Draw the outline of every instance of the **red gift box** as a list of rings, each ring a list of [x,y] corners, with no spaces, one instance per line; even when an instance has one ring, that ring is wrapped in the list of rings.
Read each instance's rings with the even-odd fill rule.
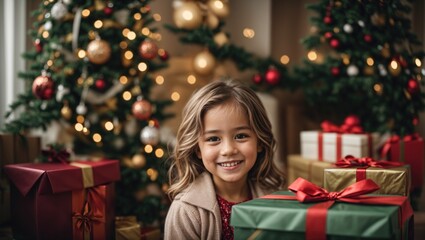
[[[423,183],[424,165],[424,143],[422,138],[417,135],[410,135],[401,139],[397,136],[393,136],[387,140],[382,149],[382,157],[386,158],[391,161],[403,162],[410,165],[411,169],[411,184],[412,190],[416,189],[421,188]]]
[[[113,239],[114,233],[114,182],[120,179],[119,162],[115,160],[105,160],[100,162],[76,161],[69,164],[61,163],[30,163],[7,165],[4,169],[11,183],[11,200],[12,228],[15,239]]]

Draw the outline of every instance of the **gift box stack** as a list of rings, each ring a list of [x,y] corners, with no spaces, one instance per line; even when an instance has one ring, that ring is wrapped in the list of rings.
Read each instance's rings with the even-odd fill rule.
[[[40,155],[41,149],[41,141],[40,137],[35,136],[23,135],[18,135],[2,133],[0,135],[0,224],[7,224],[10,220],[10,189],[8,181],[4,173],[3,168],[7,164],[32,162]]]
[[[25,163],[6,165],[4,171],[10,181],[11,191],[11,222],[14,239],[113,239],[115,235],[114,230],[114,194],[114,182],[120,179],[119,161],[113,160],[89,161],[68,161],[61,152],[54,152],[50,151],[49,158],[53,162],[41,163]]]
[[[358,122],[347,118],[344,126],[339,127],[326,122],[322,125],[323,131],[307,131],[301,133],[302,148],[301,155],[289,155],[288,160],[288,173],[289,191],[280,191],[264,197],[236,205],[232,209],[231,223],[235,231],[235,239],[279,239],[283,238],[298,239],[413,239],[413,212],[409,195],[412,189],[421,186],[423,165],[423,142],[417,135],[401,138],[391,137],[382,148],[389,161],[383,160],[379,157],[378,135],[373,133],[364,133],[358,126]],[[415,180],[415,174],[421,176]]]
[[[303,131],[300,133],[301,145],[301,155],[288,155],[288,167],[287,171],[288,177],[288,182],[293,182],[297,177],[302,177],[320,186],[323,186],[323,179],[324,169],[332,166],[338,160],[347,155],[358,157],[368,156],[376,158],[378,151],[379,134],[375,133],[367,133],[363,132],[359,119],[354,116],[348,116],[342,125],[338,126],[326,120],[321,124],[322,130],[314,131]]]

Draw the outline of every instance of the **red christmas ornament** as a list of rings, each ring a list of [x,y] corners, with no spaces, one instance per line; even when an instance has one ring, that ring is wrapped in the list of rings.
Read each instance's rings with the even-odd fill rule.
[[[340,45],[340,43],[338,39],[331,39],[330,42],[330,46],[334,48],[338,48]]]
[[[159,49],[158,52],[158,54],[161,60],[163,61],[167,61],[169,59],[169,55],[168,52],[163,49]]]
[[[261,74],[257,73],[258,74],[254,74],[252,78],[252,81],[256,84],[261,84],[262,80],[263,82],[263,76],[262,78]]]
[[[103,10],[106,15],[111,15],[113,12],[113,8],[111,7],[105,7],[104,10]]]
[[[153,127],[159,128],[160,126],[158,119],[154,118],[150,120],[149,125],[151,125],[151,120],[153,124]]]
[[[414,117],[412,121],[412,124],[415,126],[419,124],[419,120],[418,117]]]
[[[326,32],[324,35],[324,36],[326,39],[330,39],[332,37],[332,33],[330,32]]]
[[[265,76],[265,80],[268,84],[273,85],[277,85],[279,83],[280,79],[281,76],[279,71],[277,69],[273,68],[270,68],[266,71]]]
[[[37,53],[40,53],[42,50],[42,44],[40,40],[41,39],[36,39],[34,42],[34,46]]]
[[[325,24],[329,24],[332,23],[332,18],[329,16],[325,16],[323,20],[323,21]]]
[[[98,79],[95,81],[95,85],[97,89],[101,90],[105,89],[106,85],[106,83],[104,79]]]
[[[350,115],[346,117],[344,121],[344,125],[354,126],[359,125],[360,125],[360,120],[358,116],[354,115]]]
[[[334,76],[338,76],[340,73],[340,69],[337,67],[332,67],[331,70],[331,74]]]
[[[369,42],[368,43],[372,41],[372,39],[371,35],[365,34],[367,35],[363,35],[365,36],[363,37],[365,42]]]
[[[158,49],[157,45],[153,42],[149,40],[146,40],[142,42],[139,47],[139,52],[140,56],[146,59],[150,60],[154,58],[158,55]]]
[[[138,100],[132,104],[132,113],[136,119],[141,120],[146,120],[150,118],[152,111],[152,106],[149,101],[143,100]]]
[[[50,77],[42,75],[36,78],[33,82],[32,89],[33,94],[39,99],[46,100],[48,100],[52,98],[54,93],[54,84],[53,80]]]
[[[394,60],[399,62],[400,64],[403,68],[407,68],[408,66],[407,62],[403,57],[399,55],[400,56],[395,57]]]
[[[409,79],[407,86],[407,91],[411,94],[415,94],[419,92],[420,88],[418,81],[414,79]]]

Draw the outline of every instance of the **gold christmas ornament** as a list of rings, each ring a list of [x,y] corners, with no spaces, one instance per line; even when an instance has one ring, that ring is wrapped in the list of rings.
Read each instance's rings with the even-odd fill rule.
[[[229,6],[227,1],[223,0],[209,0],[208,2],[208,6],[211,11],[219,18],[221,19],[227,17],[229,14]]]
[[[215,16],[212,12],[208,12],[207,15],[206,21],[207,25],[210,29],[214,29],[218,27],[219,23],[219,20],[216,15]]]
[[[68,105],[64,105],[61,110],[61,115],[64,119],[69,120],[72,116],[72,111],[69,107]]]
[[[215,43],[220,47],[228,43],[228,39],[227,35],[223,32],[220,32],[215,35],[214,36],[213,38]]]
[[[216,63],[214,56],[208,51],[202,51],[195,56],[193,63],[194,70],[199,74],[206,75],[211,74],[215,66],[215,61]]]
[[[203,18],[201,9],[198,6],[195,2],[183,2],[174,12],[173,19],[174,17],[174,22],[178,28],[184,28],[182,29],[192,30],[197,28],[201,26]]]
[[[88,44],[86,52],[87,52],[87,56],[91,63],[100,64],[106,63],[109,59],[111,54],[111,48],[108,42],[105,41],[100,39],[95,39]]]
[[[146,164],[146,159],[144,155],[140,154],[135,154],[132,158],[132,163],[133,167],[137,168],[141,168],[145,166]]]

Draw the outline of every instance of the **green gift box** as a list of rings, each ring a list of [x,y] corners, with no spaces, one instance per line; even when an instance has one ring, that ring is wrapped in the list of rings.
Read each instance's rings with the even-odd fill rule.
[[[307,209],[318,203],[302,203],[295,200],[269,199],[259,198],[235,205],[232,209],[231,224],[234,228],[234,239],[306,239],[306,219]],[[326,225],[326,239],[409,239],[413,238],[410,224],[414,224],[412,218],[400,224],[399,215],[399,206],[387,205],[370,205],[336,202],[327,210]],[[271,195],[294,196],[294,193],[287,191],[279,191]]]

